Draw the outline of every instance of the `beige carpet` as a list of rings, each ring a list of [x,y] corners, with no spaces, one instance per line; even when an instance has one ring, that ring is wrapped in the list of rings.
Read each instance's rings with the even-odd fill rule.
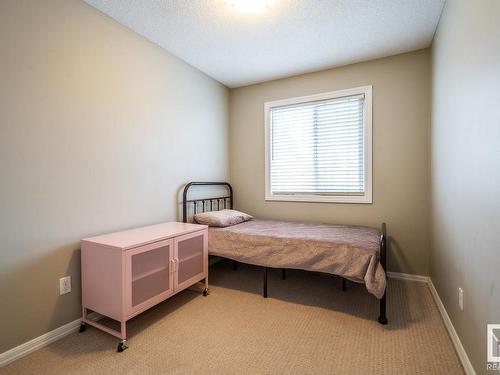
[[[379,303],[365,291],[364,286],[350,283],[347,293],[340,290],[340,280],[335,277],[291,270],[286,281],[281,280],[279,270],[270,272],[268,300],[261,297],[261,270],[254,267],[242,266],[234,273],[229,263],[222,261],[211,268],[211,294],[206,298],[192,291],[186,291],[137,317],[129,323],[129,349],[122,353],[115,352],[117,342],[115,338],[91,328],[82,334],[75,333],[0,370],[1,374],[267,374],[464,374],[461,366],[427,286],[421,283],[390,280],[388,287],[388,309],[389,325],[382,327],[376,321]]]

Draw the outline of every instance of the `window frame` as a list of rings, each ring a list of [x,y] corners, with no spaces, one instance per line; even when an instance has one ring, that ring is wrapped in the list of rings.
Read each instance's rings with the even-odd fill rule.
[[[373,156],[372,139],[372,85],[367,85],[353,88],[285,99],[266,102],[264,103],[265,141],[265,201],[308,202],[335,203],[351,203],[372,204],[372,160]],[[276,107],[313,102],[322,100],[335,99],[350,96],[364,94],[363,118],[364,134],[365,193],[356,195],[345,193],[333,194],[319,194],[315,193],[299,194],[273,194],[271,190],[271,167],[270,163],[271,147],[271,137],[270,110]]]

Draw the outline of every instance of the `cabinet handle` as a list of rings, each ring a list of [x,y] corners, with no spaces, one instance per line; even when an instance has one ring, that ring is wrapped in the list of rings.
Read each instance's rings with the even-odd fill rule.
[[[174,259],[171,259],[170,262],[170,272],[173,273],[175,272],[175,264],[176,264]]]
[[[178,272],[179,266],[179,259],[177,258],[175,258],[176,268],[176,272]]]

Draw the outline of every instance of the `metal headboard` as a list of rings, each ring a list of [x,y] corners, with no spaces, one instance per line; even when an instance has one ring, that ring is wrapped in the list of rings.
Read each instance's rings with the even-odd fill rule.
[[[182,208],[183,216],[183,222],[188,223],[188,208],[190,204],[193,204],[193,211],[195,215],[198,212],[204,212],[220,210],[226,208],[233,209],[233,190],[231,185],[226,182],[190,182],[184,187],[183,194]],[[188,199],[188,191],[193,186],[225,186],[230,195],[203,198],[197,199]]]

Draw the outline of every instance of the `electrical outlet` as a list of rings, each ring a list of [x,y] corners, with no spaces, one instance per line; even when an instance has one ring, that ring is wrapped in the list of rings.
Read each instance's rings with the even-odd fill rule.
[[[458,301],[460,310],[463,311],[464,309],[464,293],[463,289],[459,287],[458,290]]]
[[[63,295],[68,293],[71,292],[71,276],[65,276],[67,277],[60,278],[60,295]]]

